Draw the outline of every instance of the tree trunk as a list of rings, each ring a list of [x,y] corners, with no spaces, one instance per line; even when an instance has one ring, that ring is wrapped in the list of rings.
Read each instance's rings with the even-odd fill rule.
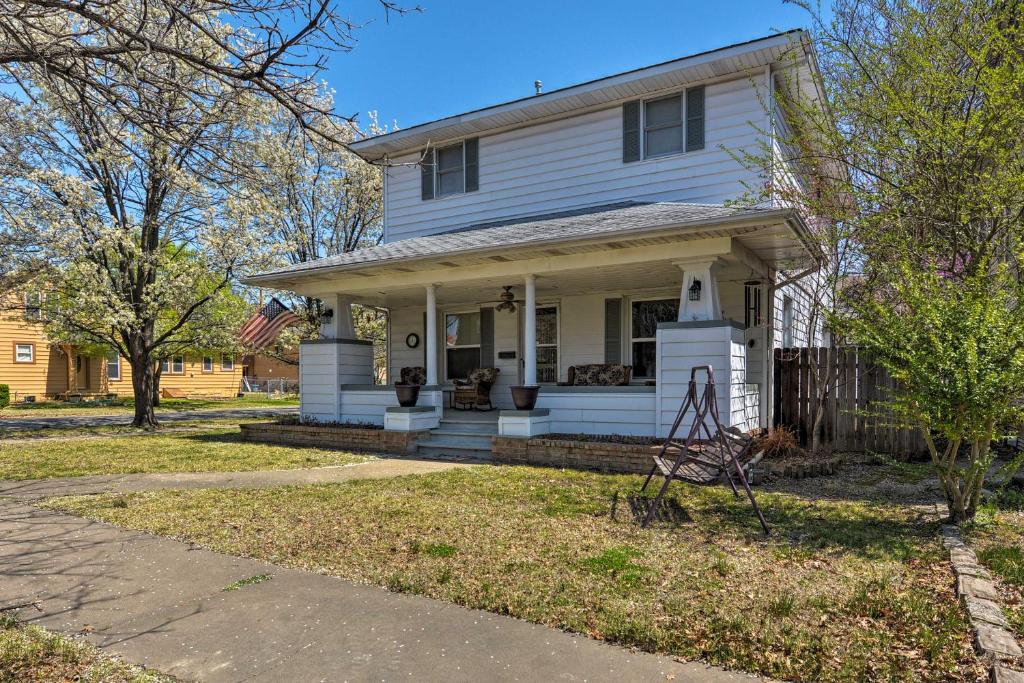
[[[152,403],[153,407],[159,407],[161,401],[160,386],[162,375],[162,364],[154,364],[154,387]]]
[[[130,356],[129,361],[131,365],[135,412],[132,426],[150,429],[156,428],[158,424],[155,413],[153,401],[156,392],[155,369],[148,352],[146,353],[142,339],[133,340],[130,346]]]

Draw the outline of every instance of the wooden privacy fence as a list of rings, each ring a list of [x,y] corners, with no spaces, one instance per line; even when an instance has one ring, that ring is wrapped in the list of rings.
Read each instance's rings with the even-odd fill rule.
[[[815,377],[830,382],[823,420],[823,444],[842,451],[868,451],[909,457],[927,450],[919,430],[895,427],[892,412],[878,402],[888,398],[897,384],[885,369],[875,364],[861,348],[852,347],[776,348],[774,356],[775,425],[791,428],[803,447],[809,446],[816,405]]]

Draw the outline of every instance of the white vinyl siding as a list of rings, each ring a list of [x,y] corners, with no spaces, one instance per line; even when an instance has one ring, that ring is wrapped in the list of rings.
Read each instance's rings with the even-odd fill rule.
[[[758,183],[756,173],[745,168],[721,147],[736,152],[755,149],[759,135],[750,122],[764,120],[763,111],[748,78],[708,85],[705,94],[705,146],[702,150],[627,163],[622,161],[622,107],[618,106],[479,138],[479,191],[446,197],[444,202],[423,202],[421,195],[420,167],[416,164],[422,151],[394,158],[395,165],[389,167],[385,200],[387,226],[385,239],[389,242],[489,221],[623,201],[675,201],[718,204],[744,194],[744,182]]]

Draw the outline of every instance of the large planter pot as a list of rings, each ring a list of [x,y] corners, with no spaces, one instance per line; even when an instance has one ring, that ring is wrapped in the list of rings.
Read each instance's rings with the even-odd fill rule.
[[[517,410],[534,410],[538,397],[540,387],[536,385],[522,385],[510,387],[514,404]]]
[[[414,407],[417,402],[420,389],[420,385],[410,384],[395,384],[396,397],[401,407]]]

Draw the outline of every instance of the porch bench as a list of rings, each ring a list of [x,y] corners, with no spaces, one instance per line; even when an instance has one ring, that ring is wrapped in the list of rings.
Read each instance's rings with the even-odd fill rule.
[[[612,363],[602,363],[598,364],[588,364],[568,367],[567,382],[559,382],[558,386],[624,386],[630,384],[632,366]]]

